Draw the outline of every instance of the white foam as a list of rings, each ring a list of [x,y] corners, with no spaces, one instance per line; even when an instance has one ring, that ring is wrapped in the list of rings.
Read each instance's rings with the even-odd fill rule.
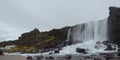
[[[64,47],[63,50],[60,51],[60,54],[79,54],[76,52],[76,48],[79,48],[77,47],[82,48],[83,48],[87,50],[88,53],[92,53],[103,52],[106,47],[105,45],[101,43],[102,44],[96,44],[97,41],[93,40],[88,40],[90,41],[86,41],[82,43],[79,43],[72,45]],[[98,48],[95,48],[96,45]]]

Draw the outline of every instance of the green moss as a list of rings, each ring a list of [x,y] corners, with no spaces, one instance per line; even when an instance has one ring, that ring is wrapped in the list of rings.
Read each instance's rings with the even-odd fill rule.
[[[5,51],[10,52],[20,52],[31,53],[36,50],[35,49],[34,47],[21,46],[17,46],[13,48]]]

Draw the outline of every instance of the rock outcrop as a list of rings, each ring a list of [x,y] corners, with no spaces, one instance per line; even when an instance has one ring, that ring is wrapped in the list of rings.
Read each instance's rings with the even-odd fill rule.
[[[40,32],[36,27],[35,29],[29,32],[23,33],[18,39],[17,45],[18,43],[18,45],[31,46],[34,44],[35,44],[41,39],[43,39],[41,38],[45,36],[41,33]]]
[[[120,47],[120,8],[114,7],[110,7],[109,10],[110,10],[108,20],[108,37],[110,41],[116,44]]]
[[[37,52],[41,52],[40,51],[44,52],[56,49],[59,49],[63,47],[64,46],[65,46],[64,42],[65,43],[67,39],[68,31],[71,27],[62,27],[64,28],[57,29],[53,29],[49,31],[42,32],[38,31],[40,30],[36,28],[33,30],[32,31],[21,34],[21,36],[17,39],[19,40],[10,41],[0,42],[0,46],[3,47],[7,45],[16,45],[16,49],[15,47],[12,51],[11,49],[12,52],[17,51],[15,52],[20,51],[24,52],[29,51],[30,53],[30,49],[32,52],[33,50]],[[34,50],[35,49],[37,50]]]
[[[32,40],[39,39],[43,36],[39,33],[41,32],[36,28],[35,29],[29,32],[25,33],[22,34],[21,37],[20,36],[18,40]]]

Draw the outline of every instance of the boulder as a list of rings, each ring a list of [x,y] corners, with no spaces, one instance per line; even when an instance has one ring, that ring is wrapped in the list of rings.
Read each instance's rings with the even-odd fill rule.
[[[0,48],[0,55],[3,55],[3,52]]]
[[[104,50],[113,50],[112,46],[110,45],[112,44],[107,44],[107,48]]]
[[[46,57],[46,59],[50,59],[51,60],[55,58],[52,56],[48,56],[50,57]]]
[[[118,56],[120,56],[120,52],[119,51]]]
[[[43,57],[44,56],[37,56],[37,60],[41,60]]]
[[[52,51],[48,53],[50,54],[48,55],[53,55],[55,53]]]
[[[106,45],[113,42],[109,41],[103,41],[103,44]]]
[[[49,56],[49,59],[54,59],[54,57],[53,56]]]
[[[60,53],[59,50],[54,50],[54,53]]]
[[[104,50],[116,50],[116,45],[111,43],[108,43],[107,46],[108,47]]]
[[[65,41],[64,43],[65,47],[67,45],[71,45],[72,43],[72,41]]]
[[[72,56],[71,55],[67,55],[66,54],[65,59],[71,59]]]
[[[27,60],[32,60],[33,59],[32,56],[27,56]]]
[[[76,48],[76,52],[81,53],[86,53],[86,50],[83,48]]]

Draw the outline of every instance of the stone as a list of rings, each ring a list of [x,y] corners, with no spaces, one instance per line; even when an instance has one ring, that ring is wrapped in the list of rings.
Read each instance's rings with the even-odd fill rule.
[[[72,41],[65,41],[64,43],[65,47],[67,45],[71,45],[72,43]]]
[[[106,45],[113,42],[109,41],[103,41],[103,44]]]
[[[32,56],[27,56],[27,60],[32,60],[33,59]]]
[[[113,50],[112,46],[110,45],[112,44],[107,44],[107,48],[104,50]]]
[[[60,53],[59,50],[54,50],[54,53]]]
[[[51,60],[55,58],[52,56],[47,57],[45,58],[49,60],[50,59]]]
[[[76,48],[76,52],[81,53],[86,53],[86,50],[83,48]]]
[[[41,60],[43,57],[44,56],[37,56],[37,60]]]
[[[120,52],[119,51],[118,56],[120,56]]]
[[[4,55],[2,50],[0,48],[0,55]]]
[[[54,57],[53,56],[49,56],[49,59],[54,59]]]
[[[65,56],[65,59],[71,59],[72,56],[68,54],[68,55]]]

